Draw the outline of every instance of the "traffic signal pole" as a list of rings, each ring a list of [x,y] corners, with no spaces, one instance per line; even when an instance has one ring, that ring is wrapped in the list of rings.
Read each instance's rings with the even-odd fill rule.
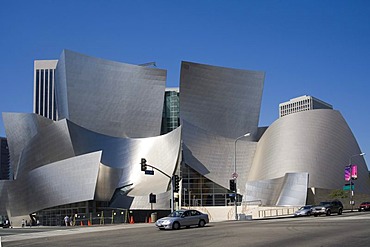
[[[171,212],[175,211],[174,210],[174,192],[175,180],[175,176],[178,176],[176,175],[172,176],[172,177],[164,172],[158,168],[153,166],[146,163],[146,159],[144,158],[142,158],[141,161],[141,171],[144,171],[149,167],[158,171],[167,177],[170,178],[171,184],[171,202],[170,204],[171,208]]]

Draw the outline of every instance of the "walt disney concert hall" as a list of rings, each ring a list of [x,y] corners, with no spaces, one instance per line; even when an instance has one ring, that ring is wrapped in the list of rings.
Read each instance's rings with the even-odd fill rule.
[[[170,176],[176,174],[181,177],[181,188],[176,200],[178,207],[199,206],[206,207],[230,205],[234,200],[229,187],[230,179],[237,178],[237,201],[244,202],[260,201],[262,205],[281,206],[297,206],[306,204],[309,195],[316,189],[341,189],[344,182],[344,171],[350,157],[361,153],[360,147],[346,122],[339,111],[331,109],[316,109],[293,113],[279,118],[268,127],[258,127],[265,74],[264,72],[220,67],[182,61],[181,66],[179,93],[175,94],[177,98],[179,125],[165,134],[162,130],[164,110],[170,106],[166,104],[166,70],[111,61],[91,57],[64,49],[59,59],[53,75],[55,89],[45,87],[37,90],[50,90],[55,93],[57,120],[52,120],[35,113],[2,113],[10,152],[10,163],[14,179],[0,182],[0,214],[5,214],[12,218],[21,217],[52,208],[69,208],[78,210],[78,203],[87,202],[96,210],[99,206],[138,210],[153,209],[153,203],[148,202],[148,194],[157,194],[155,209],[169,209],[171,204],[170,179],[157,171],[154,175],[147,175],[139,169],[141,158]],[[359,176],[356,182],[356,192],[370,195],[370,181],[365,160],[360,156],[355,158]]]

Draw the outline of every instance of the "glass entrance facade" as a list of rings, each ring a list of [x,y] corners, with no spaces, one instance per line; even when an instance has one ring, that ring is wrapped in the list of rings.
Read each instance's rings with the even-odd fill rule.
[[[196,206],[227,206],[234,205],[234,197],[233,192],[215,183],[201,175],[193,169],[184,163],[181,167],[182,185],[182,191],[181,198],[183,207]],[[238,202],[241,202],[241,198],[238,198]]]

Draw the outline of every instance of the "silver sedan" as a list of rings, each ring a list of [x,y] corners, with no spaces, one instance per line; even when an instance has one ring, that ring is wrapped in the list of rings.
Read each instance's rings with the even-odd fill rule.
[[[307,206],[303,206],[297,210],[294,214],[294,216],[310,216],[312,214],[312,210],[313,206],[311,205],[305,205]]]
[[[179,210],[173,212],[166,217],[158,219],[155,224],[159,229],[176,229],[174,230],[181,229],[179,228],[186,226],[184,227],[197,226],[202,227],[209,223],[209,219],[208,215],[200,212],[196,210]]]

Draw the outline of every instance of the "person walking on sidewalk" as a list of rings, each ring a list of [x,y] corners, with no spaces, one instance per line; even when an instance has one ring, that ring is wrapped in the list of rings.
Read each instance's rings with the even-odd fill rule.
[[[69,222],[69,218],[67,214],[64,218],[65,226],[68,226]]]

